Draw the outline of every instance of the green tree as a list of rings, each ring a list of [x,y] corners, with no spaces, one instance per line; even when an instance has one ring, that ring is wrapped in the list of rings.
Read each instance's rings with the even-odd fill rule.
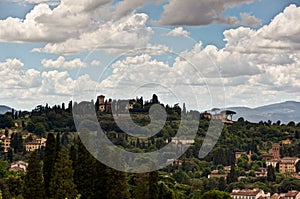
[[[235,165],[231,165],[231,169],[229,174],[228,175],[227,180],[227,184],[229,184],[233,182],[236,182],[238,177],[237,178],[237,173]]]
[[[295,166],[296,166],[296,172],[299,173],[300,171],[300,161],[298,161]]]
[[[124,172],[119,171],[109,168],[106,169],[106,170],[108,178],[106,186],[107,186],[107,191],[106,195],[108,199],[121,199],[119,198],[125,199],[129,199],[130,197],[128,184],[126,178],[126,176]]]
[[[212,190],[210,191],[209,191],[203,194],[200,198],[201,199],[231,199],[230,195],[228,193],[216,190]]]
[[[13,125],[13,120],[11,116],[6,114],[2,115],[0,113],[0,128],[4,129],[5,128],[11,128]]]
[[[8,172],[6,168],[7,168],[7,164],[9,164],[5,161],[0,161],[0,178],[3,178],[7,177]]]
[[[150,197],[148,198],[153,199],[158,199],[158,171],[153,171],[149,173],[149,189]]]
[[[95,195],[94,197],[96,187],[94,187],[95,181],[95,175],[96,171],[95,164],[95,159],[89,152],[82,143],[80,140],[78,143],[78,157],[76,160],[74,175],[75,184],[76,184],[78,192],[81,196],[82,198],[91,199],[96,197]]]
[[[45,126],[41,123],[38,123],[35,127],[34,132],[37,136],[41,137],[45,136],[46,130]]]
[[[26,175],[24,181],[23,194],[22,194],[25,199],[39,199],[44,198],[45,194],[44,189],[43,179],[42,172],[42,168],[39,160],[39,156],[37,151],[34,151],[31,155],[28,163],[28,167]]]
[[[47,137],[46,146],[44,151],[43,172],[45,188],[45,192],[47,197],[49,197],[50,196],[49,187],[51,179],[53,169],[55,162],[56,153],[56,149],[55,138],[53,133],[49,133]]]
[[[69,156],[68,150],[64,147],[61,147],[61,149],[58,154],[53,170],[53,177],[51,178],[49,190],[50,190],[50,197],[56,199],[63,199],[65,198],[72,199],[76,198],[77,194],[77,191],[75,187],[73,176],[72,162]]]
[[[56,152],[56,158],[57,158],[59,151],[60,153],[61,144],[60,133],[57,133],[56,136],[56,146],[55,144]]]
[[[270,164],[267,168],[267,180],[270,182],[275,182],[276,180],[276,176],[274,167],[271,165]]]
[[[27,131],[32,132],[34,131],[35,127],[35,125],[31,122],[30,121],[27,125]]]
[[[224,177],[221,177],[218,183],[218,188],[220,191],[224,191],[226,189],[227,185]]]
[[[150,198],[149,187],[149,174],[147,173],[140,173],[135,175],[135,185],[134,194],[135,198],[141,198],[148,199]]]
[[[9,162],[13,162],[13,150],[10,148],[8,151],[7,158]]]

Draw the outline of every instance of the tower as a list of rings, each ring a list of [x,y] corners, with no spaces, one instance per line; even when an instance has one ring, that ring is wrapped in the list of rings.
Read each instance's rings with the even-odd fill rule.
[[[277,143],[276,143],[272,145],[272,151],[273,159],[280,159],[280,145]]]
[[[99,109],[102,113],[103,112],[105,111],[105,101],[104,103],[105,96],[104,95],[100,95],[99,97],[98,95]]]
[[[104,95],[100,95],[98,98],[99,100],[99,104],[104,104],[105,95],[104,97]]]

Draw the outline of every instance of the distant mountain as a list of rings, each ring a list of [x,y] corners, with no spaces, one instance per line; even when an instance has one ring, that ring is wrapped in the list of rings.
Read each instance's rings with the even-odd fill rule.
[[[228,110],[232,110],[238,113],[232,118],[236,121],[239,117],[243,117],[246,120],[253,122],[266,121],[271,120],[272,122],[276,122],[279,120],[283,123],[287,123],[291,121],[293,121],[297,123],[300,122],[300,102],[290,101],[285,102],[273,104],[265,106],[255,108],[239,107],[235,107],[227,108]]]
[[[13,109],[7,106],[1,105],[0,106],[0,114],[5,114],[5,113],[10,111]]]

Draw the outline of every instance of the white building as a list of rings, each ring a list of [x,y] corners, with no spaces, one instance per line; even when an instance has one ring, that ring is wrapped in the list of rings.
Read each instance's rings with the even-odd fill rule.
[[[270,199],[270,193],[266,193],[262,190],[260,189],[255,189],[251,190],[247,189],[241,190],[237,189],[233,189],[233,190],[230,194],[230,196],[234,199],[262,199],[260,198],[266,199]]]

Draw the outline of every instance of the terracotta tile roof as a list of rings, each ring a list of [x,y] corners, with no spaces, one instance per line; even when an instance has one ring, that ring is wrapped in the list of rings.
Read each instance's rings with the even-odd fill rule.
[[[244,189],[246,190],[240,190],[231,192],[230,195],[241,196],[255,196],[261,191],[260,189],[252,190]]]
[[[299,193],[299,191],[298,191],[292,190],[294,191],[290,191],[284,195],[286,196],[284,197],[294,197],[298,195]]]

